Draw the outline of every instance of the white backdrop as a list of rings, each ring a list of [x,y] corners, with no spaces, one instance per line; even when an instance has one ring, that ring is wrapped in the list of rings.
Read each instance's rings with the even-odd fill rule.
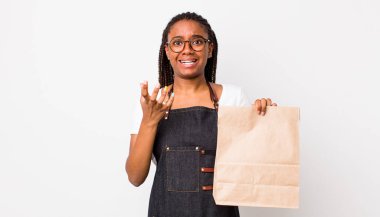
[[[149,195],[155,169],[153,165],[145,183],[137,189],[129,183],[124,168],[129,146],[129,131],[133,101],[139,93],[139,82],[147,78],[152,84],[157,82],[158,70],[158,52],[162,31],[172,16],[185,11],[197,12],[209,20],[219,40],[217,83],[230,83],[243,87],[252,100],[259,97],[270,97],[281,106],[299,106],[301,110],[301,168],[300,209],[284,209],[241,207],[241,216],[294,217],[380,216],[379,204],[380,126],[379,78],[380,68],[380,3],[376,0],[330,0],[308,1],[299,0],[239,1],[133,1],[110,0],[106,1],[74,0],[56,1],[48,0],[0,0],[0,217],[146,217]]]

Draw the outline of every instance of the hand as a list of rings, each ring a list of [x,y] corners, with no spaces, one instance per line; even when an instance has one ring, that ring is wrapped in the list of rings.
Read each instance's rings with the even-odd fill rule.
[[[172,96],[168,96],[168,92],[169,92],[171,87],[166,87],[161,89],[161,95],[157,101],[157,96],[160,89],[160,85],[158,83],[155,87],[151,95],[149,95],[148,90],[148,83],[149,82],[145,81],[141,83],[140,82],[141,91],[141,95],[140,102],[142,107],[143,113],[143,122],[154,125],[158,123],[164,115],[165,113],[170,107],[173,102],[174,98],[174,94],[173,92]]]
[[[266,99],[264,98],[260,99],[256,99],[255,104],[254,102],[256,110],[258,114],[264,116],[266,112],[266,106],[277,106],[277,104],[276,103],[272,103],[271,99],[269,98]]]

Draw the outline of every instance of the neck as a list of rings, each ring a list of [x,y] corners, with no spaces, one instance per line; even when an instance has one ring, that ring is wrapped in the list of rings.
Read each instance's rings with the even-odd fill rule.
[[[207,85],[205,77],[203,75],[193,79],[185,79],[177,77],[174,77],[174,85],[173,90],[176,94],[179,93],[189,94],[194,93],[202,89],[207,88]]]

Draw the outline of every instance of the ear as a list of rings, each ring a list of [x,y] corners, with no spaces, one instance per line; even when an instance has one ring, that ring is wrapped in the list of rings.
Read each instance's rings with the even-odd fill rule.
[[[169,54],[168,56],[169,50],[167,44],[165,44],[165,49],[166,55],[169,59]]]

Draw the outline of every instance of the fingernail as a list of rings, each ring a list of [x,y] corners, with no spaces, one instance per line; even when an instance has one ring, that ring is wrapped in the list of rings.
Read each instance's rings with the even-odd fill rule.
[[[167,90],[167,86],[165,86],[164,89],[165,93]]]

